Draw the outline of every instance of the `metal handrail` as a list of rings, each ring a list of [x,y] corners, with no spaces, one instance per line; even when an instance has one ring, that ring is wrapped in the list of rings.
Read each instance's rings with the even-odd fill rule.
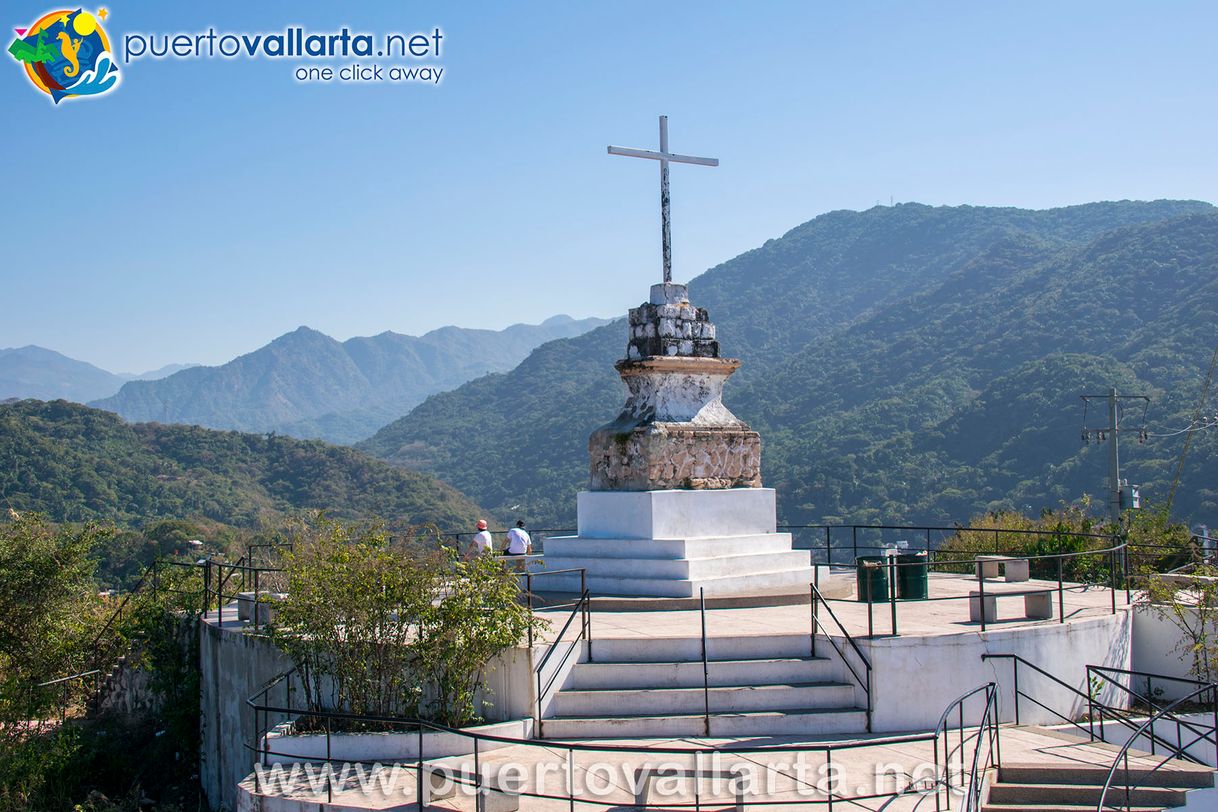
[[[1015,703],[1015,724],[1020,724],[1019,700],[1023,698],[1087,734],[1090,741],[1098,740],[1107,742],[1102,723],[1097,737],[1094,724],[1095,711],[1100,710],[1102,720],[1105,714],[1129,730],[1135,730],[1137,726],[1136,718],[1119,708],[1101,702],[1090,694],[1080,690],[1018,655],[1006,653],[983,653],[981,657],[983,661],[993,659],[1005,659],[1013,661],[1013,688]],[[1085,727],[1080,723],[1059,711],[1050,707],[1032,696],[1019,690],[1018,683],[1018,670],[1020,665],[1026,666],[1036,673],[1048,679],[1088,703],[1088,723]],[[1170,747],[1170,743],[1162,740],[1165,746]]]
[[[269,749],[269,744],[257,734],[254,741],[243,744],[262,764],[267,756],[329,763],[336,762],[372,766],[378,761],[332,757],[329,742],[333,720],[359,722],[412,728],[418,732],[419,748],[410,767],[416,770],[421,798],[424,766],[423,731],[450,733],[472,741],[475,764],[481,743],[537,746],[566,752],[568,766],[576,752],[633,754],[647,757],[670,755],[693,756],[777,753],[823,753],[830,764],[834,753],[903,744],[928,743],[937,754],[939,737],[937,732],[895,735],[840,741],[803,742],[784,745],[767,745],[644,747],[605,743],[525,740],[451,727],[415,718],[360,714],[337,711],[319,711],[257,703],[257,698],[266,694],[266,687],[246,700],[246,705],[264,717],[274,713],[289,716],[307,716],[326,720],[327,756],[296,754]],[[925,784],[911,780],[908,784],[892,791],[851,796],[837,794],[831,789],[828,798],[821,800],[773,800],[758,802],[763,806],[787,806],[828,805],[885,799],[889,800],[914,794],[927,795]],[[520,797],[576,802],[572,781],[569,795],[554,795],[519,790]],[[996,745],[997,730],[990,717],[988,701],[986,710],[978,728],[993,736]],[[693,808],[698,804],[681,804],[666,800],[658,805],[649,805],[645,808],[668,809]],[[944,717],[960,703],[978,691],[986,690],[988,695],[995,694],[989,686],[983,686],[962,696],[948,707]],[[472,777],[455,769],[448,776],[459,782]],[[936,780],[934,784],[937,804],[942,782]],[[474,787],[480,787],[477,767],[472,778]],[[590,799],[580,799],[581,803],[596,803]],[[973,764],[979,764],[978,756],[974,755]]]
[[[577,650],[581,641],[587,640],[589,645],[589,655],[591,651],[591,634],[589,617],[590,593],[585,586],[579,599],[573,607],[562,628],[535,668],[536,688],[536,715],[535,719],[539,738],[543,735],[544,724],[542,705],[546,696],[550,691],[572,653]],[[542,688],[542,674],[546,666],[559,648],[563,638],[578,614],[581,618],[580,632],[572,643],[571,647],[554,669],[547,684]]]
[[[982,732],[984,728],[989,734],[990,749],[986,770],[993,766],[1001,766],[1001,752],[998,744],[997,707],[997,694],[995,685],[990,682],[987,692],[986,708],[983,713],[982,721],[977,730],[977,744],[973,754],[973,759],[966,799],[965,812],[977,812],[980,808],[980,802],[983,786],[978,769],[982,743]]]
[[[961,769],[960,779],[966,772],[963,768],[964,749],[967,742],[975,739],[979,750],[983,732],[989,733],[991,743],[996,745],[998,734],[995,723],[990,718],[990,708],[992,704],[996,711],[997,685],[992,682],[977,687],[961,695],[946,706],[934,729],[935,740],[934,749],[936,784],[936,810],[942,809],[938,795],[940,786],[950,791],[952,784],[951,764],[953,754],[960,753]],[[964,705],[971,697],[982,692],[986,694],[986,706],[976,732],[971,736],[965,736]],[[957,726],[958,742],[955,748],[950,747],[951,714],[956,711],[958,722]],[[943,738],[943,765],[939,763],[939,738],[941,734]],[[992,733],[987,727],[994,726]],[[950,795],[947,806],[950,810]],[[974,772],[977,766],[974,758]]]
[[[1218,686],[1210,684],[1197,689],[1158,711],[1147,719],[1122,746],[1113,761],[1102,789],[1096,808],[1096,812],[1103,812],[1107,796],[1119,765],[1124,764],[1125,784],[1125,800],[1124,809],[1130,809],[1130,795],[1132,790],[1140,785],[1131,782],[1128,760],[1130,748],[1139,737],[1144,736],[1155,720],[1166,716],[1180,706],[1208,692],[1214,707],[1214,732],[1218,735]],[[1185,745],[1180,745],[1153,767],[1140,775],[1139,781],[1145,780],[1172,760],[1186,756],[1186,750],[1204,739],[1199,737]]]
[[[823,603],[835,625],[849,644],[864,667],[865,678],[860,676],[849,659],[831,635],[825,635],[843,663],[845,664],[858,685],[864,689],[866,704],[866,731],[871,733],[872,715],[872,665],[855,640],[846,629],[814,582],[813,582],[810,586],[812,597],[812,626],[811,643],[813,656],[815,656],[815,640],[820,627],[819,614],[819,606]]]
[[[1088,684],[1091,685],[1093,679],[1101,679],[1124,692],[1135,699],[1145,701],[1150,715],[1164,706],[1154,700],[1152,687],[1153,681],[1182,683],[1198,687],[1214,687],[1213,683],[1199,680],[1105,666],[1087,665]],[[1177,743],[1181,740],[1181,728],[1185,728],[1195,734],[1200,733],[1203,740],[1214,745],[1218,743],[1211,735],[1218,731],[1212,730],[1208,733],[1185,719],[1177,718],[1175,722],[1177,730]],[[1147,682],[1147,694],[1144,696],[1132,688],[1123,684],[1113,675],[1145,678]],[[1155,735],[1153,722],[1150,727],[1149,741],[1152,755],[1156,755],[1156,743],[1168,741]],[[1100,725],[1102,731],[1104,718],[1101,708]],[[1186,754],[1184,757],[1199,762]]]

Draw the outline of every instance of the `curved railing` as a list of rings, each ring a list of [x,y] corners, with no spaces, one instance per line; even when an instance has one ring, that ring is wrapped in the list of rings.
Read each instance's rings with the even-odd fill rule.
[[[1182,757],[1191,747],[1206,740],[1218,730],[1218,685],[1207,685],[1193,691],[1159,710],[1148,718],[1120,748],[1109,770],[1096,807],[1096,812],[1102,812],[1106,809],[1127,810],[1132,808],[1130,801],[1132,790],[1142,785],[1145,780],[1163,768],[1168,762]],[[1185,744],[1179,744],[1151,768],[1140,773],[1136,781],[1132,780],[1129,764],[1129,752],[1135,743],[1144,737],[1156,721],[1162,721],[1182,706],[1199,701],[1207,693],[1214,716],[1214,722],[1207,734],[1203,733]],[[1120,806],[1107,806],[1107,799],[1119,767],[1123,767],[1125,803]]]
[[[669,768],[666,775],[680,774],[694,778],[694,802],[636,802],[630,806],[645,809],[694,809],[708,802],[697,797],[699,779],[731,772],[712,766],[733,755],[745,756],[744,762],[763,767],[791,769],[791,764],[772,765],[758,761],[765,754],[796,754],[819,757],[825,772],[832,776],[835,756],[840,769],[844,753],[899,745],[926,744],[932,752],[935,774],[929,781],[909,775],[890,791],[850,791],[835,780],[815,787],[819,797],[785,798],[748,798],[748,807],[788,806],[833,808],[835,804],[865,805],[913,796],[934,797],[937,809],[953,809],[952,795],[965,797],[961,812],[973,812],[985,772],[999,765],[996,687],[992,682],[961,695],[947,707],[934,731],[832,742],[818,741],[784,745],[686,746],[641,747],[617,744],[516,738],[456,728],[418,719],[302,709],[266,702],[267,694],[287,676],[281,675],[245,701],[259,719],[277,715],[289,720],[310,717],[326,737],[325,755],[287,752],[290,745],[281,739],[273,750],[262,726],[256,726],[254,741],[245,745],[262,768],[270,761],[355,765],[374,768],[382,762],[333,756],[333,729],[337,724],[376,725],[417,735],[414,755],[395,762],[403,768],[414,770],[417,798],[425,797],[424,782],[430,772],[443,771],[447,778],[476,792],[497,791],[534,799],[564,802],[608,809],[621,806],[621,800],[576,793],[574,775],[577,754],[602,754],[607,757],[634,756],[628,763],[649,770],[650,759],[673,765],[679,758],[693,766]],[[479,764],[489,746],[533,747],[552,756],[567,770],[566,793],[559,794],[523,787],[503,788],[484,776]],[[444,764],[430,763],[426,753],[425,732],[446,733],[469,741],[474,768],[452,764],[447,756]],[[974,733],[965,721],[964,705],[981,692],[986,700]],[[948,760],[956,756],[962,769],[951,773],[949,763],[939,763],[940,751]],[[333,769],[324,776],[327,799],[333,798]],[[954,748],[949,745],[953,733],[960,738]],[[943,780],[945,770],[953,780]]]

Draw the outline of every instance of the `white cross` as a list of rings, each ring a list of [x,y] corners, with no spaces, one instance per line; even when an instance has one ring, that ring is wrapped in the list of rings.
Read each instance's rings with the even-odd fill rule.
[[[660,148],[659,152],[612,146],[608,146],[608,153],[612,155],[651,159],[660,161],[661,213],[663,268],[663,280],[666,285],[672,281],[671,266],[670,201],[669,188],[669,162],[683,163],[714,167],[719,165],[718,159],[697,157],[676,154],[668,152],[667,116],[659,116]]]

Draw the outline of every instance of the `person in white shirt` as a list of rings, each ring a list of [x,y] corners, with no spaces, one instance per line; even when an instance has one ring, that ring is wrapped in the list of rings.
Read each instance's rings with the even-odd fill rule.
[[[466,560],[471,559],[480,554],[489,552],[493,550],[493,541],[492,536],[488,529],[488,525],[485,520],[479,519],[476,526],[478,531],[473,537],[465,552],[464,556]]]
[[[525,528],[525,523],[522,519],[516,522],[516,526],[508,531],[505,546],[502,554],[512,556],[525,555],[531,553],[531,539]]]

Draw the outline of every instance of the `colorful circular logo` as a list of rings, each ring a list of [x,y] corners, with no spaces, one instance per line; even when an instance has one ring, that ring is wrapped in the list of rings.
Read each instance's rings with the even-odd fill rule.
[[[62,99],[101,95],[114,89],[119,83],[119,72],[112,55],[109,40],[101,24],[109,14],[103,7],[95,15],[82,9],[53,11],[44,15],[28,28],[16,28],[17,37],[8,49],[11,56],[22,64],[31,83],[58,104]]]

